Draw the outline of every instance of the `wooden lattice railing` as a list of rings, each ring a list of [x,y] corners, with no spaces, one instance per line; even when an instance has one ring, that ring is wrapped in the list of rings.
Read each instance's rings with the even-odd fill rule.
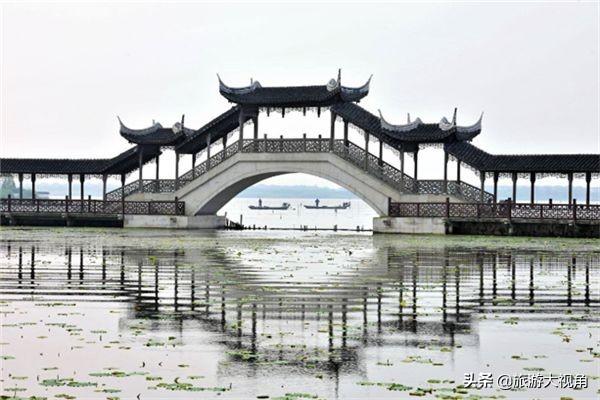
[[[13,199],[9,198],[0,200],[0,212],[13,213],[67,214],[111,214],[162,215],[185,215],[185,203],[180,201],[112,201],[94,200],[90,199],[86,200],[26,199]]]
[[[429,203],[400,203],[390,201],[388,215],[392,217],[429,217],[452,218],[511,219],[561,220],[577,220],[600,221],[600,205],[594,205],[540,204],[518,203],[505,202],[492,204],[486,203],[453,203],[449,202]]]
[[[436,180],[416,180],[401,171],[351,142],[339,139],[332,141],[328,138],[310,139],[306,138],[290,139],[268,139],[247,139],[242,141],[241,153],[333,153],[354,165],[362,169],[403,193],[424,194],[447,194],[467,201],[478,202],[482,199],[481,189],[463,182]],[[239,142],[235,142],[183,174],[178,179],[156,180],[142,180],[143,191],[149,193],[172,193],[206,173],[213,168],[240,152]],[[126,185],[123,189],[125,197],[140,191],[139,180]],[[122,195],[122,188],[107,193],[107,200],[119,200]],[[487,192],[483,192],[483,202],[493,201],[493,195]]]

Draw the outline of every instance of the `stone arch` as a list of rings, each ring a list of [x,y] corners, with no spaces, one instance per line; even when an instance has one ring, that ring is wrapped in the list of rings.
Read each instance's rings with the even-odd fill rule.
[[[303,173],[323,178],[340,186],[351,192],[364,201],[380,216],[387,215],[388,198],[393,196],[393,189],[389,188],[359,168],[351,165],[334,155],[324,154],[315,154],[316,157],[309,157],[297,160],[272,160],[264,156],[259,159],[250,159],[227,160],[232,162],[227,165],[221,165],[210,171],[205,178],[190,187],[186,191],[179,193],[179,199],[186,201],[186,214],[191,215],[213,215],[240,192],[249,187],[265,179],[283,174],[298,173]]]

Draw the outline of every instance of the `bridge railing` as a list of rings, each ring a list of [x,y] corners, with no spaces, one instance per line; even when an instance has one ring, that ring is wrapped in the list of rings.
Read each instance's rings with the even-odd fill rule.
[[[148,215],[185,215],[185,203],[180,201],[112,201],[94,200],[90,199],[86,200],[36,199],[0,199],[0,212],[12,213],[67,214],[125,214]]]
[[[148,193],[168,193],[175,192],[176,183],[174,179],[162,179],[158,180],[154,179],[144,179],[142,182],[143,188],[143,192]],[[140,192],[140,187],[139,180],[137,180],[125,185],[124,190],[125,198],[132,194]],[[116,201],[121,199],[122,195],[122,189],[120,187],[111,191],[106,194],[106,200],[111,201]]]
[[[343,140],[338,140],[334,142],[334,153],[339,156],[350,162],[356,166],[363,169],[400,191],[404,192],[415,193],[416,188],[414,183],[414,179],[391,165],[385,162],[380,161],[378,157],[369,153],[368,156],[366,151],[350,141],[346,147]],[[365,168],[365,157],[368,157],[368,160]]]
[[[262,139],[246,139],[242,141],[241,153],[333,153],[381,180],[403,193],[426,194],[449,194],[468,201],[478,202],[481,198],[481,189],[463,182],[436,180],[420,180],[416,181],[411,177],[355,144],[348,141],[346,145],[342,139],[333,140],[333,147],[329,138],[308,138],[286,139],[282,138],[274,139],[260,138]],[[235,142],[181,175],[178,180],[143,180],[142,184],[144,192],[151,193],[171,193],[184,186],[241,151],[239,142]],[[139,180],[125,186],[125,197],[140,191]],[[121,196],[121,188],[107,193],[107,200],[119,200]],[[484,191],[483,202],[493,201],[493,195]]]
[[[192,169],[181,175],[178,180],[178,188],[182,187],[209,171],[210,169],[215,167],[239,152],[239,143],[235,142],[224,149],[212,155],[209,159],[202,162]],[[244,140],[244,146],[246,146],[254,140]]]
[[[390,202],[389,206],[388,215],[392,217],[429,217],[452,218],[512,219],[567,220],[577,220],[600,221],[600,205],[591,205],[543,204],[515,203],[509,202],[489,204],[483,203],[452,203],[447,201],[434,203],[410,203]]]
[[[417,180],[417,193],[422,194],[433,194],[444,195],[446,194],[472,201],[473,202],[480,202],[482,193],[481,189],[465,182],[449,181],[445,182],[442,180]],[[494,201],[493,194],[485,191],[483,193],[483,203],[489,203]]]

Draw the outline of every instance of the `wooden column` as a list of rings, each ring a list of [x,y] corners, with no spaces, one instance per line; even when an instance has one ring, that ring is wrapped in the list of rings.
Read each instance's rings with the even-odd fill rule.
[[[254,152],[258,152],[259,146],[259,137],[258,118],[259,110],[256,110],[256,115],[253,119],[253,131],[254,129],[253,136],[253,142],[252,146]]]
[[[414,178],[416,182],[418,179],[418,150],[417,150],[415,151],[414,152]]]
[[[106,200],[107,186],[107,175],[105,174],[103,174],[102,179],[103,186],[102,199],[104,201]]]
[[[35,187],[36,176],[33,172],[31,175],[32,187],[32,199],[34,199],[36,198]]]
[[[140,193],[144,193],[143,182],[143,149],[141,146],[139,149],[138,165],[139,171],[139,180],[138,178],[139,184],[139,189]]]
[[[21,173],[18,174],[19,184],[19,199],[22,199],[23,197],[23,174]]]
[[[68,196],[71,201],[72,199],[72,174],[68,174]]]
[[[159,155],[157,155],[156,158],[156,175],[157,187],[158,185],[158,181],[160,180],[159,169]],[[158,188],[157,189],[158,191]]]
[[[586,175],[586,205],[589,206],[590,204],[590,196],[591,178],[591,172],[587,172]]]
[[[226,135],[222,138],[223,149],[224,151],[227,147],[227,135]]]
[[[348,147],[348,121],[344,120],[344,146],[347,147]]]
[[[210,151],[211,134],[209,133],[207,136],[206,142],[207,158],[207,170],[211,168],[210,161],[211,156]]]
[[[244,127],[243,120],[243,110],[240,110],[239,115],[239,134],[238,151],[242,152],[241,151],[243,147],[243,131]]]
[[[179,187],[179,154],[176,150],[175,152],[175,189],[176,191]]]
[[[195,179],[196,175],[195,166],[196,168],[196,153],[193,153],[192,156],[192,179]]]
[[[443,176],[444,182],[443,186],[444,188],[444,193],[448,193],[448,162],[449,156],[447,152],[445,150],[444,152],[444,178]]]
[[[404,174],[405,176],[404,169],[404,152],[402,148],[400,150],[400,162],[401,180],[402,184],[404,184]]]
[[[413,190],[416,191],[418,190],[418,148],[415,152],[414,150],[414,173]]]
[[[367,132],[365,132],[365,152],[364,169],[367,170],[368,170],[369,155],[369,133]]]
[[[84,184],[85,178],[84,174],[80,174],[80,197],[82,201],[85,199],[84,188]]]
[[[530,185],[531,183],[530,192],[530,203],[533,204],[535,203],[535,187],[536,175],[534,172],[530,174]]]
[[[573,194],[572,187],[573,179],[573,175],[574,174],[570,173],[568,175],[568,203],[570,206],[573,202]]]
[[[121,174],[121,205],[122,209],[121,211],[124,216],[125,213],[125,186],[126,176],[125,174]]]
[[[332,110],[331,112],[330,132],[329,149],[329,151],[333,151],[334,142],[335,136],[335,125],[336,115]]]
[[[494,172],[493,179],[493,183],[494,187],[493,189],[494,203],[497,203],[498,198],[497,197],[497,191],[498,185],[499,173],[498,172]]]
[[[515,172],[513,172],[512,175],[512,201],[513,203],[517,203],[517,197],[516,199],[517,193],[517,184],[518,174]]]
[[[380,138],[379,141],[379,153],[378,164],[379,166],[383,166],[383,142]]]
[[[259,137],[259,133],[258,116],[258,112],[257,110],[257,115],[253,119],[254,136],[254,140],[257,141]]]
[[[485,171],[480,171],[480,203],[484,203],[485,184],[485,180],[486,176],[485,175]]]
[[[460,188],[461,178],[461,160],[457,160],[457,173],[456,171],[457,182],[459,185]]]

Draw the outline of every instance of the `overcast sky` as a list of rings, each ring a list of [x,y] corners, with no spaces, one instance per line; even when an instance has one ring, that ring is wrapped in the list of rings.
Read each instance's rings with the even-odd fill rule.
[[[404,123],[407,112],[428,122],[435,122],[458,106],[458,124],[470,125],[476,121],[481,111],[485,111],[483,132],[473,143],[492,153],[599,153],[598,2],[543,4],[487,3],[369,4],[203,4],[199,3],[59,4],[2,4],[0,156],[5,157],[111,157],[131,146],[118,135],[117,114],[132,128],[148,127],[154,118],[169,127],[185,113],[187,126],[197,128],[231,106],[218,94],[217,71],[230,86],[247,85],[251,77],[267,85],[324,84],[342,68],[344,85],[359,86],[373,73],[370,95],[360,104],[375,113],[379,107],[390,122]],[[328,119],[322,119],[314,129],[327,133]],[[300,135],[291,127],[285,133],[291,136]],[[270,127],[261,123],[261,134]],[[433,166],[425,165],[420,170],[432,170]]]

